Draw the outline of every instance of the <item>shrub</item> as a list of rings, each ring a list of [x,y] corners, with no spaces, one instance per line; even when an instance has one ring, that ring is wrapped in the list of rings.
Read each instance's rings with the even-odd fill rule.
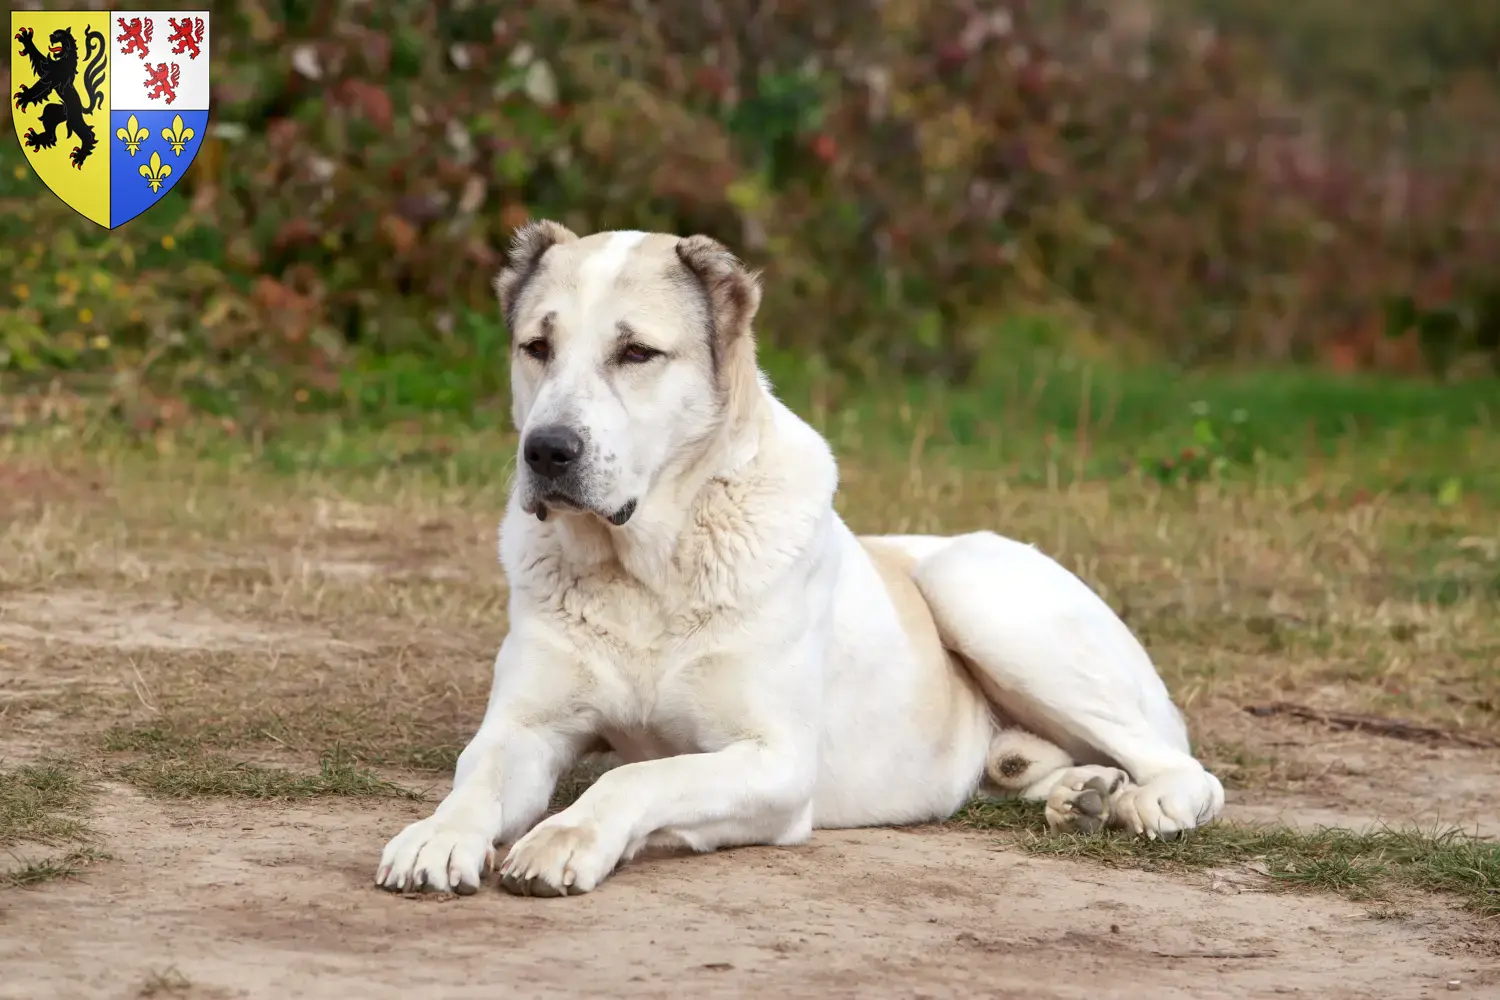
[[[389,389],[394,356],[428,356],[462,368],[504,364],[488,286],[511,230],[530,216],[552,216],[582,231],[611,227],[710,232],[769,271],[761,331],[768,342],[845,366],[966,376],[1010,311],[1065,300],[1103,334],[1143,342],[1177,362],[1320,358],[1343,366],[1442,367],[1478,350],[1500,359],[1500,112],[1492,67],[1430,76],[1417,101],[1410,86],[1350,100],[1355,73],[1308,81],[1275,32],[1341,0],[1274,6],[1249,0],[1164,4],[1085,2],[874,0],[554,0],[336,5],[300,0],[216,2],[213,135],[166,202],[117,233],[101,232],[43,193],[13,145],[0,154],[1,263],[13,277],[0,333],[0,363],[13,370],[146,371],[210,408],[245,392],[301,392],[308,406],[373,399]],[[1346,30],[1367,22],[1373,52],[1412,46],[1387,23],[1343,5]],[[1443,19],[1463,6],[1400,0],[1411,18]],[[1454,34],[1437,32],[1423,50],[1442,55]],[[489,383],[477,375],[458,395],[480,398]]]

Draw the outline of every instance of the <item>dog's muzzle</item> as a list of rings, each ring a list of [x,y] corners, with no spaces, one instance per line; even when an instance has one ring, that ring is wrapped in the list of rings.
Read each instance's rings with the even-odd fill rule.
[[[541,426],[527,434],[522,446],[522,457],[535,479],[537,496],[528,509],[541,521],[545,521],[550,507],[563,507],[593,512],[617,527],[624,525],[634,513],[637,505],[633,499],[613,512],[599,511],[578,500],[577,471],[585,449],[585,442],[578,433],[562,424]]]
[[[523,506],[523,510],[537,517],[538,521],[546,521],[550,507],[560,507],[595,513],[613,525],[622,526],[630,520],[637,508],[637,501],[632,499],[612,513],[607,514],[582,505],[570,497],[559,493],[548,493]]]

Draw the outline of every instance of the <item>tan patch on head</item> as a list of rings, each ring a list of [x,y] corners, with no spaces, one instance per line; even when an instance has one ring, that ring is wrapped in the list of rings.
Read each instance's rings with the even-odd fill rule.
[[[540,269],[546,252],[556,245],[575,242],[580,238],[561,224],[548,220],[538,220],[527,224],[516,231],[507,255],[507,265],[495,276],[494,285],[508,326],[513,330],[516,308],[525,289]]]

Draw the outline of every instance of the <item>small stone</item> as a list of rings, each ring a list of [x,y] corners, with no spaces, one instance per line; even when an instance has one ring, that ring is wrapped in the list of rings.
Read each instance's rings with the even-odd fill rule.
[[[1461,985],[1461,980],[1448,980],[1446,986],[1448,990],[1453,991],[1460,989]]]

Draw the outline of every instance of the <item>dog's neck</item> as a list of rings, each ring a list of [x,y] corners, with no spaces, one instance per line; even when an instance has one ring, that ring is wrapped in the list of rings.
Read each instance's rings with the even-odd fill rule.
[[[638,505],[635,513],[625,526],[611,527],[594,515],[564,514],[556,525],[556,530],[567,535],[565,543],[570,551],[591,561],[616,562],[627,574],[653,590],[669,579],[672,563],[680,541],[697,512],[701,497],[713,481],[732,481],[753,469],[766,437],[775,431],[768,387],[758,381],[755,391],[746,394],[739,407],[681,463],[665,470]]]

